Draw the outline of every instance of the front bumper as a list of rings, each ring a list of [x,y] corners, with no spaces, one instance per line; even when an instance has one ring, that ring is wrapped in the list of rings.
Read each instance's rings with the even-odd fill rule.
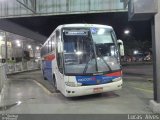
[[[122,88],[122,83],[123,83],[122,79],[120,80],[115,82],[104,84],[90,86],[86,86],[74,87],[64,86],[66,87],[65,91],[66,90],[64,95],[67,97],[73,97],[87,95],[92,94],[101,93],[105,92],[118,90]],[[97,89],[100,88],[103,90],[101,91],[96,91],[95,93],[94,89]]]

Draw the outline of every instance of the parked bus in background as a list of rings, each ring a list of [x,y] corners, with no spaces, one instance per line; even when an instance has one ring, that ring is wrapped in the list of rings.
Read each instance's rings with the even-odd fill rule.
[[[115,33],[112,27],[104,25],[92,24],[67,24],[65,25],[61,25],[56,28],[44,44],[41,49],[42,67],[41,67],[44,79],[48,80],[54,85],[55,89],[59,90],[64,96],[69,97],[79,96],[100,93],[110,91],[119,90],[122,86],[122,73],[120,63],[120,59],[119,50]]]

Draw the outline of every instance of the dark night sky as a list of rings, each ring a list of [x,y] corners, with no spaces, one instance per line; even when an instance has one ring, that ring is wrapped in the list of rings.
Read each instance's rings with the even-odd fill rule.
[[[113,27],[119,39],[123,39],[124,36],[123,31],[127,28],[131,30],[131,35],[136,38],[134,39],[145,41],[143,40],[147,40],[151,41],[151,32],[150,21],[144,21],[132,22],[128,22],[128,13],[126,12],[123,12],[119,13],[100,13],[92,14],[68,15],[51,16],[35,17],[31,17],[19,18],[9,19],[13,22],[17,23],[30,29],[36,32],[38,32],[48,37],[57,26],[61,24],[74,23],[89,23],[102,24],[109,25]]]

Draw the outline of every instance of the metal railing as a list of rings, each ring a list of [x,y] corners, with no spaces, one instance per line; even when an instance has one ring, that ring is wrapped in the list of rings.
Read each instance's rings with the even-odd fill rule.
[[[23,62],[17,63],[8,63],[6,64],[0,63],[0,95],[2,90],[2,89],[4,86],[5,82],[7,79],[7,74],[17,73],[31,70],[35,70],[40,68],[40,64],[38,62],[30,61],[26,61],[28,62],[25,62],[21,63]]]
[[[39,63],[38,62],[30,61],[26,61],[28,62],[25,62],[21,63],[23,62],[15,63],[7,63],[6,66],[6,73],[9,74],[20,72],[26,71],[39,69],[40,67]]]
[[[7,79],[6,74],[5,68],[6,64],[1,64],[0,62],[0,94],[1,92],[3,87],[6,79]]]

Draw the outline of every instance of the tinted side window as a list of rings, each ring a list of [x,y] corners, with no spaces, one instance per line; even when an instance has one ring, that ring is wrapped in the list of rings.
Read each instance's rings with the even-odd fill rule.
[[[48,45],[48,52],[49,54],[52,50],[51,38],[50,40],[49,38]]]
[[[48,48],[47,45],[49,44],[45,44],[44,49],[44,54],[45,56],[48,52]]]
[[[52,49],[52,51],[55,51],[55,45],[56,41],[55,40],[55,34],[54,34],[51,39]]]

